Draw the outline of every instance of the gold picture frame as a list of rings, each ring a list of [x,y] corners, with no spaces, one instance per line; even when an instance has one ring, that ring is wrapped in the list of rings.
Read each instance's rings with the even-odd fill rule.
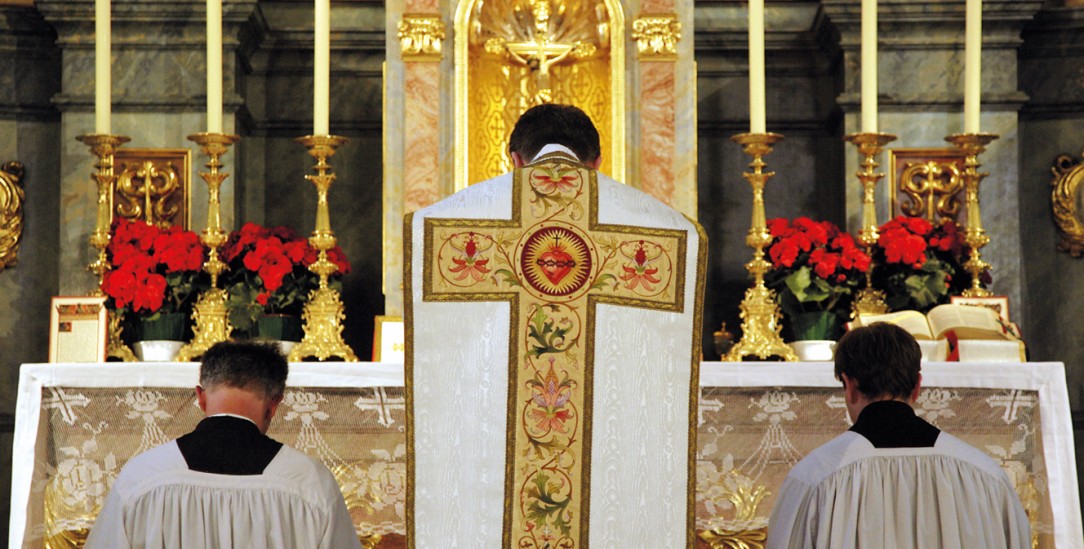
[[[71,297],[52,297],[50,311],[50,330],[49,363],[63,362],[68,363],[105,362],[108,343],[108,313],[104,296],[75,296]]]
[[[401,316],[387,316],[379,315],[375,317],[372,362],[405,362],[405,326]]]
[[[934,223],[947,218],[961,224],[966,221],[966,195],[961,174],[964,169],[965,156],[962,150],[954,147],[940,148],[902,148],[889,150],[889,197],[890,217],[905,215],[911,217],[922,217]]]
[[[114,153],[117,176],[113,191],[113,217],[134,220],[142,220],[160,227],[179,226],[184,229],[191,228],[191,150],[183,148],[120,148]]]

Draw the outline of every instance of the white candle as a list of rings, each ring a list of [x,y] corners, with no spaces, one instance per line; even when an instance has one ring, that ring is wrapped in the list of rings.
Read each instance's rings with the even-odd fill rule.
[[[206,68],[207,90],[207,131],[211,133],[221,133],[223,116],[223,84],[222,61],[222,0],[206,0],[207,15],[206,26],[206,56],[207,64]]]
[[[982,0],[966,0],[965,46],[965,75],[964,98],[964,133],[980,133],[981,52],[982,34]]]
[[[95,0],[95,132],[99,134],[111,134],[111,11],[110,0]]]
[[[329,61],[330,51],[330,0],[315,0],[315,34],[314,57],[314,135],[329,135],[329,83],[330,65]]]
[[[877,23],[877,0],[862,0],[861,17],[861,131],[865,133],[874,133],[878,132],[877,67],[878,34]]]
[[[765,56],[764,33],[764,0],[749,0],[749,21],[748,32],[749,36],[750,128],[750,133],[766,133],[765,98]]]

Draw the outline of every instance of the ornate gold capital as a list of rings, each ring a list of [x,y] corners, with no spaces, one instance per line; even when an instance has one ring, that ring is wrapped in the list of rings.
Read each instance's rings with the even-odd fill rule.
[[[677,21],[677,15],[657,15],[643,16],[634,20],[632,37],[637,43],[638,55],[641,60],[669,60],[677,57],[677,44],[681,37],[681,23]]]
[[[398,25],[398,37],[400,41],[403,58],[411,60],[439,60],[442,55],[442,45],[446,36],[444,21],[438,16],[419,15],[415,16],[405,15]]]

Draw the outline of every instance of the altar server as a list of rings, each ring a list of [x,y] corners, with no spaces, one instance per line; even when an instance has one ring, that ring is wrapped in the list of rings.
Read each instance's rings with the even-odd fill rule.
[[[910,404],[916,400],[920,386],[920,349],[911,335],[893,324],[877,323],[847,332],[835,347],[835,374],[843,384],[848,412],[854,423],[851,429],[810,453],[794,467],[783,483],[769,522],[767,548],[913,548],[982,547],[987,549],[1031,547],[1029,522],[1011,482],[999,465],[986,454],[917,417]]]
[[[117,477],[88,538],[86,548],[218,548],[237,547],[260,548],[360,548],[360,543],[334,475],[321,463],[266,436],[266,432],[283,397],[289,364],[276,346],[249,342],[225,342],[214,345],[203,356],[196,393],[199,405],[206,415],[193,432],[130,459]]]

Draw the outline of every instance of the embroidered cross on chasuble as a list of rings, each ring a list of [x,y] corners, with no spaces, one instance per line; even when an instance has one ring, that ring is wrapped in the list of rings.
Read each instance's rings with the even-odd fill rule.
[[[523,549],[609,547],[692,547],[697,378],[706,241],[698,225],[670,208],[577,162],[563,147],[548,146],[534,162],[513,172],[471,187],[407,218],[407,339],[408,469],[407,536],[412,547],[495,547]]]

